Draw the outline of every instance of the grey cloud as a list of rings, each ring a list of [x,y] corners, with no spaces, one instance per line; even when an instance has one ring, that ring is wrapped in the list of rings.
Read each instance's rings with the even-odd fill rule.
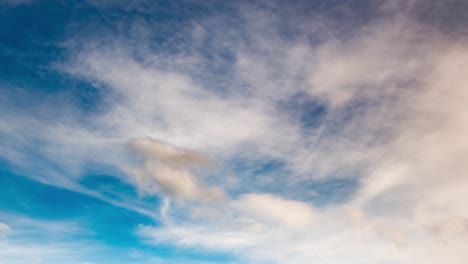
[[[444,239],[452,239],[457,237],[460,238],[468,238],[468,219],[464,217],[459,216],[445,219],[434,223],[426,227],[433,234]]]

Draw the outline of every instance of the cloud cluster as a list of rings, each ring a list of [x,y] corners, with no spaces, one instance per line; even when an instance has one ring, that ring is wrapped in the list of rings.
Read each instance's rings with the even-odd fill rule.
[[[208,158],[196,152],[180,149],[166,143],[146,138],[133,140],[129,144],[129,148],[135,153],[142,156],[140,168],[130,169],[129,172],[133,177],[138,187],[149,193],[160,193],[169,195],[181,199],[206,201],[213,200],[221,200],[224,195],[220,189],[216,188],[209,188],[194,175],[189,170],[191,166],[201,165],[205,165],[209,162]]]

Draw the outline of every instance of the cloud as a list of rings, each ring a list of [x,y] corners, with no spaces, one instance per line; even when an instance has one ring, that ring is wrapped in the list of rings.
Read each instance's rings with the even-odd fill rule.
[[[466,214],[468,208],[460,202],[464,199],[467,183],[462,177],[468,169],[462,161],[462,156],[468,149],[468,139],[465,135],[468,128],[463,100],[466,95],[465,87],[467,80],[463,73],[458,69],[468,62],[467,51],[458,44],[451,45],[447,44],[444,53],[432,53],[430,63],[431,71],[419,80],[423,83],[418,88],[417,96],[411,97],[410,101],[400,104],[400,109],[406,109],[406,120],[401,122],[402,127],[398,130],[398,134],[393,141],[389,144],[384,157],[370,173],[356,199],[359,203],[366,204],[372,211],[385,213],[382,209],[399,212],[399,214],[412,217],[421,224],[426,224],[447,217],[454,217],[460,214]]]
[[[318,47],[316,55],[317,62],[315,68],[311,69],[312,73],[307,77],[308,91],[314,95],[323,98],[328,101],[330,106],[337,107],[347,104],[357,96],[362,100],[368,97],[383,96],[391,96],[398,92],[399,87],[395,83],[413,80],[422,65],[415,61],[409,60],[408,56],[419,59],[425,47],[423,43],[416,49],[411,43],[416,36],[410,33],[414,30],[423,32],[427,30],[423,27],[419,27],[404,17],[398,23],[390,22],[391,23],[382,22],[377,25],[371,25],[360,30],[352,39],[345,41],[334,39],[324,43]],[[401,45],[396,48],[389,48],[389,45],[397,44]]]
[[[251,215],[257,218],[264,220],[276,222],[289,227],[301,228],[305,228],[311,224],[314,220],[316,213],[313,208],[305,203],[293,200],[289,200],[269,194],[247,194],[242,196],[234,202],[234,207],[246,214]]]
[[[224,194],[220,189],[212,187],[208,187],[199,179],[189,171],[190,166],[205,165],[209,162],[208,158],[196,152],[182,149],[176,147],[165,143],[147,138],[133,140],[129,144],[130,149],[135,153],[142,156],[141,168],[131,169],[129,171],[133,177],[138,187],[145,191],[150,193],[154,191],[169,195],[180,199],[206,201],[223,199]]]
[[[84,239],[77,239],[78,236],[88,234],[92,231],[81,226],[79,222],[71,221],[49,221],[4,213],[0,213],[0,217],[5,220],[9,224],[0,223],[0,237],[9,232],[8,239],[4,240],[0,239],[0,262],[17,264],[22,263],[83,263],[96,250],[104,250],[104,246],[89,240]]]
[[[316,212],[312,207],[303,202],[285,199],[271,194],[257,194],[253,193],[244,195],[228,202],[219,207],[202,207],[198,212],[196,219],[188,220],[178,219],[177,223],[171,224],[163,228],[157,228],[149,226],[140,226],[137,232],[141,237],[154,244],[169,243],[174,243],[181,246],[193,248],[202,248],[215,251],[224,251],[244,253],[251,252],[256,255],[257,250],[265,250],[278,244],[288,243],[289,239],[297,238],[303,242],[301,233],[315,224]],[[290,250],[295,252],[296,248],[292,246]],[[207,210],[201,214],[200,210]],[[212,212],[210,216],[207,212]],[[216,213],[215,218],[212,213]],[[266,259],[271,258],[267,255]]]
[[[379,223],[374,226],[377,235],[381,236],[384,240],[388,240],[391,241],[400,247],[404,247],[406,244],[406,239],[407,239],[404,233],[400,230],[390,225],[383,223]]]
[[[158,160],[172,167],[182,167],[192,165],[205,165],[209,162],[208,158],[196,152],[177,148],[169,144],[146,138],[142,139],[135,139],[129,143],[131,149],[138,153],[143,154],[145,160],[148,161],[154,160]]]
[[[206,218],[191,220],[179,220],[175,223],[163,227],[141,226],[136,233],[151,244],[159,245],[168,243],[181,247],[198,250],[207,250],[211,252],[229,252],[237,255],[246,263],[300,263],[321,262],[345,263],[362,260],[365,255],[365,261],[382,261],[382,255],[395,250],[392,234],[389,227],[385,232],[367,224],[358,228],[350,227],[342,210],[331,210],[319,211],[303,202],[292,200],[269,194],[247,194],[218,209],[220,214],[217,218]],[[400,259],[399,254],[385,256],[385,261],[396,261]]]
[[[11,228],[6,224],[0,222],[0,232],[1,236],[6,236],[7,233],[11,231]]]
[[[452,239],[457,236],[465,238],[468,234],[468,220],[464,217],[455,217],[453,218],[445,219],[436,223],[428,227],[429,231],[435,235],[441,237],[445,239]]]

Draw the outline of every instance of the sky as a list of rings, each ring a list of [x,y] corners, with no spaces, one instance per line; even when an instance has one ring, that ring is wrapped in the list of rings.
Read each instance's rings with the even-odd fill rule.
[[[77,1],[0,0],[0,264],[182,264],[286,264],[463,264],[468,258],[468,1],[464,0],[253,0],[223,1],[207,0],[147,1],[99,0]]]

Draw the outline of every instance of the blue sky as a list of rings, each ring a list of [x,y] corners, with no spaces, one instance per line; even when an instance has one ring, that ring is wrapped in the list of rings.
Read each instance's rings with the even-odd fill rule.
[[[459,0],[291,1],[111,1],[105,0],[71,1],[0,0],[0,264],[68,263],[72,264],[225,263],[271,264],[282,263],[462,264],[468,257],[468,165],[468,74],[468,2]]]

